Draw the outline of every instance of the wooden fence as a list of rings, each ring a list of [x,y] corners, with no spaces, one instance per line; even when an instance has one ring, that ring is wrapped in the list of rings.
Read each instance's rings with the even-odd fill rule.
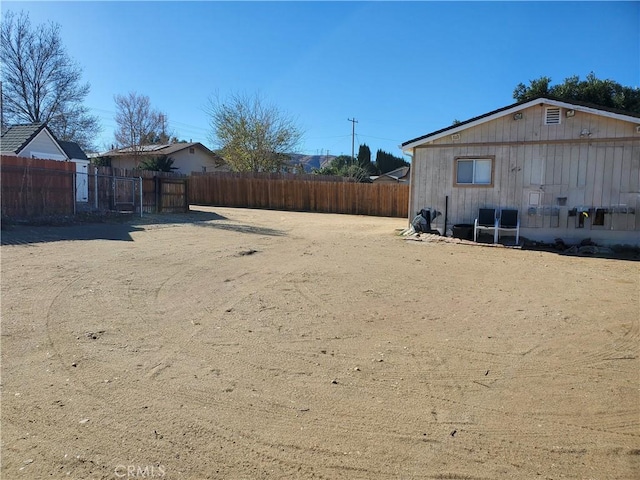
[[[90,197],[95,194],[95,182],[98,182],[98,209],[127,210],[131,204],[134,211],[139,211],[140,198],[139,179],[142,178],[142,213],[171,212],[184,212],[188,210],[187,183],[189,178],[182,174],[167,172],[159,172],[134,169],[130,170],[108,167],[99,167],[89,166],[89,178],[90,204],[96,200]]]
[[[302,211],[395,217],[408,218],[408,206],[409,186],[405,184],[369,184],[344,181],[331,181],[311,175],[268,174],[193,173],[189,180],[189,202],[193,204],[237,207],[262,208],[280,210]]]
[[[147,213],[188,211],[190,204],[349,214],[407,218],[409,187],[405,184],[371,184],[355,183],[340,177],[324,177],[313,175],[276,174],[194,173],[189,177],[180,174],[90,166],[87,173],[88,203],[75,203],[75,163],[2,156],[2,217],[31,218],[41,216],[72,215],[78,211],[127,211]]]
[[[0,173],[1,177],[0,188],[2,217],[21,218],[52,216],[60,215],[64,216],[73,215],[75,211],[75,192],[74,187],[75,175],[75,163],[50,160],[31,159],[4,155],[0,157]]]

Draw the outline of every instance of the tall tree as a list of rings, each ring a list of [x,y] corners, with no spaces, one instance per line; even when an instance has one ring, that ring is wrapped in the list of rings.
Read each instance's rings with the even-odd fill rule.
[[[160,144],[179,143],[176,134],[168,125],[167,115],[165,113],[155,112],[158,117],[158,130],[149,132],[142,137],[141,144]]]
[[[393,155],[380,149],[376,153],[376,166],[381,174],[387,173],[400,167],[409,166],[409,163],[402,158]]]
[[[130,92],[126,95],[116,95],[114,99],[116,107],[116,114],[115,119],[117,128],[114,134],[117,144],[122,148],[130,148],[134,156],[139,155],[143,145],[147,145],[151,143],[156,132],[160,131],[162,124],[162,117],[160,113],[152,108],[149,97],[145,95],[140,95],[134,92]]]
[[[59,25],[52,23],[32,27],[28,14],[22,12],[18,14],[9,11],[5,13],[0,30],[0,55],[2,87],[3,128],[11,124],[20,123],[46,123],[59,140],[76,141],[84,149],[91,150],[95,145],[95,140],[101,129],[97,116],[90,115],[89,109],[82,104],[90,91],[90,85],[81,81],[82,70],[68,55],[62,43]]]
[[[377,173],[377,169],[371,161],[371,152],[369,147],[365,144],[361,144],[359,148],[357,159],[358,161],[358,165],[363,169],[367,171],[369,175],[373,175]]]
[[[210,123],[212,130],[212,139],[220,150],[224,159],[234,171],[280,171],[288,162],[288,155],[294,152],[303,136],[292,118],[274,106],[266,104],[258,94],[252,96],[236,93],[223,100],[216,98],[210,98],[206,110],[210,117]]]
[[[578,76],[572,76],[565,79],[563,83],[551,86],[551,78],[545,77],[530,81],[528,87],[522,83],[517,85],[512,96],[518,101],[526,101],[541,95],[547,95],[570,101],[581,101],[604,107],[608,107],[635,113],[640,113],[640,88],[624,86],[619,83],[609,79],[604,80],[598,79],[592,71],[582,82]]]

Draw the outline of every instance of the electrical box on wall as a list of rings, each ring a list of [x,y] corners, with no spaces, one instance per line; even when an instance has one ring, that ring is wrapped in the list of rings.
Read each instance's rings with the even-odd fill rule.
[[[529,192],[529,205],[533,206],[537,206],[540,205],[541,199],[541,193],[539,192]]]

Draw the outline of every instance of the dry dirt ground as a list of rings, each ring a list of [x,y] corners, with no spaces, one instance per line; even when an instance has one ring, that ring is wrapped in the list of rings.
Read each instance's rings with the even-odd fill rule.
[[[401,219],[199,207],[190,214],[132,219],[129,223],[60,227],[17,227],[2,233],[2,338],[2,479],[298,479],[632,479],[640,476],[639,264],[633,261],[577,257],[424,238],[409,242],[397,234],[407,223]]]

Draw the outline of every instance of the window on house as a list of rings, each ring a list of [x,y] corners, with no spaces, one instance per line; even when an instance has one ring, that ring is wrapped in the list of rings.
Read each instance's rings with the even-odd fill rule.
[[[457,185],[480,185],[489,186],[493,184],[493,180],[492,176],[493,170],[493,158],[456,158],[456,174],[455,181]]]
[[[196,153],[195,152],[195,148],[194,147],[190,147],[189,149],[189,153],[192,154]]]
[[[545,111],[545,125],[554,125],[561,123],[560,107],[547,107]]]

